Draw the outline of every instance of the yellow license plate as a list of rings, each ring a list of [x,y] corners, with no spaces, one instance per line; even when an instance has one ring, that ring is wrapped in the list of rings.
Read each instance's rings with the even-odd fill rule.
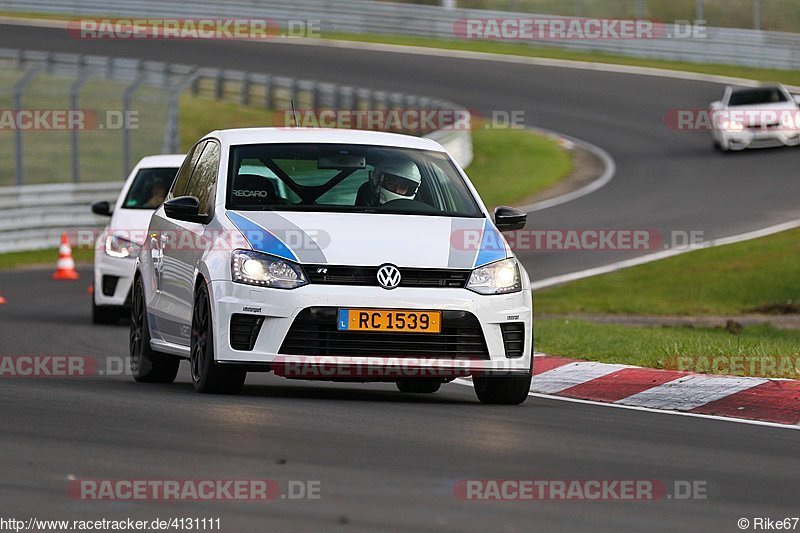
[[[364,309],[339,309],[337,326],[339,331],[373,331],[396,332],[431,333],[441,333],[441,311],[411,311]]]

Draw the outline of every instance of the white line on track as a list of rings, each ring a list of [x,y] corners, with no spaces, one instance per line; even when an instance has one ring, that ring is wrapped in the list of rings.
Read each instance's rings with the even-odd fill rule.
[[[800,425],[790,425],[754,420],[725,417],[713,415],[656,409],[652,408],[626,405],[614,403],[607,403],[557,396],[546,394],[530,392],[529,396],[543,399],[606,407],[638,411],[659,414],[697,418],[751,425],[793,430],[800,430]],[[472,382],[462,378],[458,378],[451,383],[473,387]]]
[[[800,228],[800,218],[791,221],[737,235],[702,242],[695,246],[686,248],[670,249],[625,260],[585,270],[548,278],[530,283],[533,291],[565,283],[612,272],[702,249],[747,241],[793,229]]]

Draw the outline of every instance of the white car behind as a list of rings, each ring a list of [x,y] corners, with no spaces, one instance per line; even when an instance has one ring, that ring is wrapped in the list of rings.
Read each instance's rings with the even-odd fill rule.
[[[184,155],[158,155],[145,157],[139,161],[129,175],[118,198],[113,206],[108,202],[98,202],[92,205],[92,211],[97,214],[111,217],[110,221],[98,237],[94,262],[94,287],[92,303],[92,319],[94,323],[114,323],[127,314],[130,303],[130,292],[134,271],[134,263],[144,239],[152,213],[161,205],[184,159]]]
[[[712,122],[712,131],[715,148],[723,152],[743,150],[749,148],[787,146],[800,146],[800,96],[790,94],[785,86],[777,84],[746,88],[727,87],[722,100],[713,102],[710,106],[710,114]]]

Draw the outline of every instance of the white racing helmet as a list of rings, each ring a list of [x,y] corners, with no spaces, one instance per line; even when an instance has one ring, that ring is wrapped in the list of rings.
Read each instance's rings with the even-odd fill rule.
[[[413,161],[403,158],[389,158],[378,163],[373,172],[372,181],[378,189],[379,202],[381,205],[393,200],[400,199],[413,200],[416,196],[421,180],[421,175],[417,166]]]

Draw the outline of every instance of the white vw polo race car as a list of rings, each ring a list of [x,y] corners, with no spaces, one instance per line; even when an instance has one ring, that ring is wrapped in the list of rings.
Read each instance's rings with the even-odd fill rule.
[[[527,214],[507,206],[496,209],[493,221],[462,169],[442,146],[432,140],[388,133],[330,129],[262,128],[211,132],[190,150],[163,204],[154,214],[136,265],[130,329],[131,369],[136,381],[173,382],[181,359],[189,359],[194,387],[199,392],[239,393],[248,371],[271,371],[286,378],[338,381],[394,381],[402,392],[432,392],[458,376],[472,376],[478,398],[484,403],[519,404],[528,396],[532,370],[532,304],[529,278],[499,232],[523,228]]]
[[[134,271],[135,259],[144,240],[151,215],[163,202],[179,168],[184,159],[184,155],[159,155],[145,157],[139,161],[130,173],[115,204],[104,201],[93,204],[92,211],[96,214],[111,217],[110,222],[99,235],[95,248],[94,269],[94,288],[92,302],[92,318],[94,323],[113,323],[123,316],[127,317]]]
[[[714,145],[716,149],[724,152],[742,150],[750,148],[800,145],[800,96],[790,94],[785,86],[768,84],[757,87],[745,88],[726,87],[722,100],[711,103],[710,108]]]

